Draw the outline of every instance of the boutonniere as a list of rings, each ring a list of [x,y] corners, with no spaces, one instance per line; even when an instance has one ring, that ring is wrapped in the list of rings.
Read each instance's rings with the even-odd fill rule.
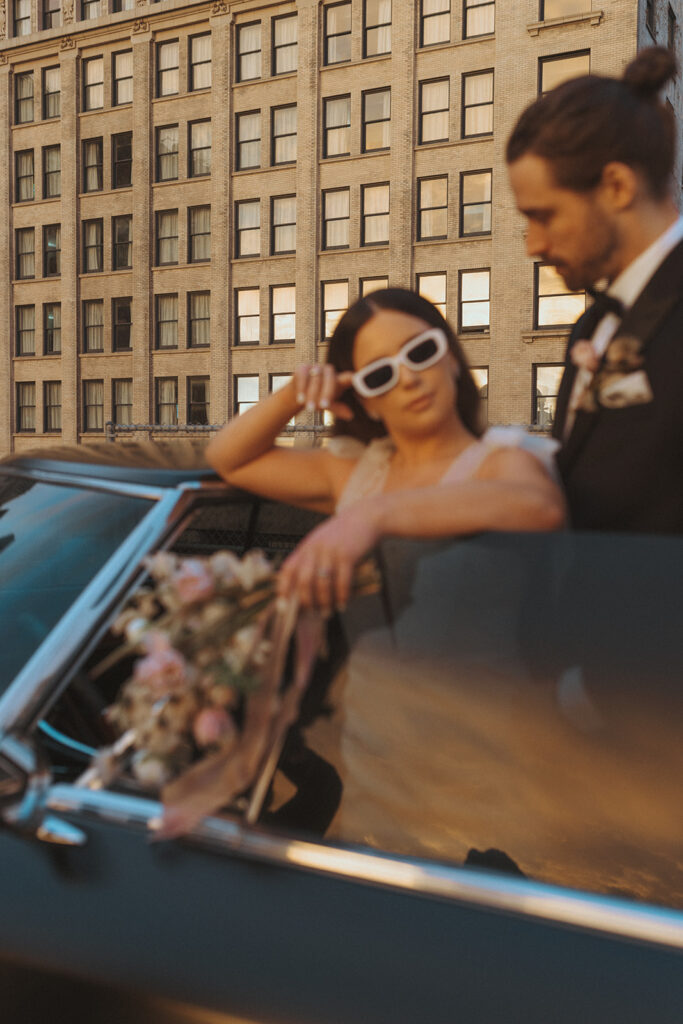
[[[632,335],[617,335],[610,342],[601,363],[589,342],[579,341],[572,347],[571,358],[575,365],[592,373],[593,377],[581,398],[578,408],[593,413],[599,406],[612,409],[647,403],[653,400],[653,394],[647,374],[643,368],[642,340]]]

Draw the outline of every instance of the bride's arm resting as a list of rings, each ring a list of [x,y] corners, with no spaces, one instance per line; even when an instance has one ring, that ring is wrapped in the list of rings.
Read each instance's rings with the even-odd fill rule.
[[[313,367],[305,365],[297,368],[290,382],[239,416],[233,417],[209,443],[206,452],[207,462],[229,483],[272,499],[284,501],[317,511],[330,512],[335,508],[336,498],[350,469],[348,460],[338,458],[321,449],[303,450],[277,446],[275,441],[291,418],[303,409],[330,409],[343,418],[349,411],[336,400],[349,383],[351,374],[335,374],[333,367]]]
[[[566,508],[562,493],[533,455],[514,447],[494,450],[484,462],[477,477],[469,481],[387,493],[360,500],[312,531],[283,564],[279,580],[280,593],[289,595],[296,594],[302,604],[327,608],[345,605],[349,597],[353,568],[383,536],[432,538],[472,534],[484,531],[546,531],[560,529],[566,523]]]

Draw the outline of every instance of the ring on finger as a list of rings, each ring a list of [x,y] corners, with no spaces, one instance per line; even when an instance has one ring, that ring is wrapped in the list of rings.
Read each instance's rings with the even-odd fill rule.
[[[317,376],[321,374],[323,368],[318,364],[314,364],[316,365],[311,366],[309,372],[309,376]]]

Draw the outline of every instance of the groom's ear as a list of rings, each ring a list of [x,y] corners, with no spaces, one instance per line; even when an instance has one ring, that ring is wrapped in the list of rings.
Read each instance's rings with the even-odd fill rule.
[[[631,208],[638,197],[642,195],[645,187],[644,182],[636,170],[628,165],[619,161],[611,161],[604,166],[598,189],[602,201],[615,213],[621,212]]]

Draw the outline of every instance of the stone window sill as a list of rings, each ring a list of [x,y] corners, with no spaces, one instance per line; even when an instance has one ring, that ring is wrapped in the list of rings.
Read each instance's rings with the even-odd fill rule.
[[[604,18],[604,10],[592,10],[559,18],[541,21],[527,25],[527,30],[530,36],[538,36],[541,30],[563,26],[570,24],[577,24],[589,21],[592,26],[598,26]]]

